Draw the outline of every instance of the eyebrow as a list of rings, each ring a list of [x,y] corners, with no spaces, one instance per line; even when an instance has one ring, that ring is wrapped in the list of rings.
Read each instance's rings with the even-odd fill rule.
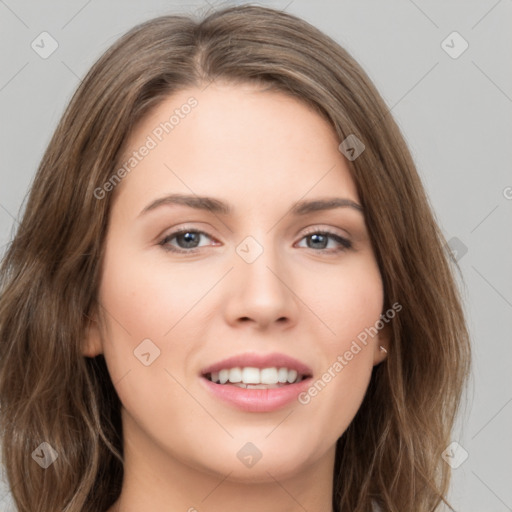
[[[177,194],[172,194],[156,199],[149,204],[140,212],[140,216],[157,208],[164,205],[182,205],[201,210],[207,210],[213,213],[225,215],[232,215],[233,209],[230,205],[223,201],[212,197],[204,196]],[[314,212],[348,207],[356,210],[362,212],[364,211],[363,207],[350,199],[334,197],[333,198],[310,200],[309,201],[303,200],[299,201],[293,205],[290,211],[293,215],[301,216]]]

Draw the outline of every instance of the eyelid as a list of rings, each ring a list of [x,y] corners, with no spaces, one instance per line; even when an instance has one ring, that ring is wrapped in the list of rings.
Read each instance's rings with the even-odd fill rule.
[[[303,229],[306,229],[302,234],[303,237],[311,234],[320,233],[324,233],[339,236],[337,237],[343,238],[348,240],[349,234],[345,231],[348,236],[339,233],[340,229],[328,227],[323,227],[320,225],[314,225]]]

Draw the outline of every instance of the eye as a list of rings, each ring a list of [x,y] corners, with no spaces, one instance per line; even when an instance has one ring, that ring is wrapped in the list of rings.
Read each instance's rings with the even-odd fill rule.
[[[191,229],[182,229],[169,234],[158,243],[166,250],[171,252],[188,253],[193,253],[198,248],[202,237],[214,240],[208,234],[202,231]],[[171,243],[175,239],[175,244]],[[213,244],[205,244],[209,246]]]
[[[202,247],[215,244],[200,244],[202,239],[214,240],[211,236],[202,231],[194,229],[180,229],[164,237],[159,243],[166,251],[180,253],[194,253]],[[327,230],[317,230],[306,234],[299,243],[306,240],[306,247],[324,253],[336,253],[347,250],[352,248],[352,243],[347,239]],[[304,245],[296,245],[299,247],[304,247]]]
[[[306,240],[306,247],[317,250],[318,252],[335,253],[347,250],[352,248],[352,244],[349,240],[334,233],[324,230],[320,231],[314,231],[306,234],[301,240]]]

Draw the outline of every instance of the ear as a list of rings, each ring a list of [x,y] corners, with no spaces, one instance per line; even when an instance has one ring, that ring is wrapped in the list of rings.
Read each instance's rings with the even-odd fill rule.
[[[103,352],[103,347],[99,323],[98,320],[97,315],[94,311],[93,315],[87,316],[87,322],[82,343],[82,354],[86,357],[94,357]]]
[[[392,329],[390,324],[386,324],[379,332],[375,339],[374,344],[374,352],[373,365],[375,366],[381,363],[387,358],[390,347],[391,342]]]

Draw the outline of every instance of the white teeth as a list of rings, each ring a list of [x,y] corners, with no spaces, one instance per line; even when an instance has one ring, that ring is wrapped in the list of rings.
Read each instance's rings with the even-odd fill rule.
[[[297,372],[296,370],[289,370],[288,373],[288,377],[287,379],[289,383],[293,383],[297,378],[298,373]]]
[[[250,367],[246,367],[242,369],[242,382],[246,384],[259,384],[261,383],[260,378],[260,370],[257,368]]]
[[[219,371],[219,380],[221,384],[224,384],[228,381],[229,377],[229,371],[228,369],[224,369]]]
[[[235,367],[230,369],[223,369],[218,372],[211,372],[210,376],[210,380],[215,383],[225,384],[229,382],[240,387],[255,389],[266,389],[269,387],[277,387],[289,383],[294,383],[299,381],[303,378],[296,370],[283,367],[279,368],[275,367],[270,367],[261,369],[253,367]]]
[[[260,371],[260,382],[263,384],[276,384],[278,381],[278,370],[275,368],[265,368]]]
[[[238,383],[242,382],[242,372],[241,368],[237,367],[229,370],[229,382],[234,383]]]
[[[266,385],[268,384],[251,384],[237,383],[232,385],[246,389],[274,389],[282,386],[278,384]]]
[[[281,383],[286,383],[287,381],[288,376],[288,372],[287,368],[279,368],[278,373],[278,382]],[[213,380],[213,375],[212,378]]]

